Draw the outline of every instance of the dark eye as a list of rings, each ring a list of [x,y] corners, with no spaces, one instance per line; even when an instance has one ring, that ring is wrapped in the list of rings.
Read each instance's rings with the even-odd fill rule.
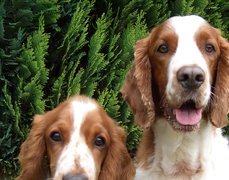
[[[215,47],[211,44],[206,44],[205,47],[206,52],[211,53],[215,51]]]
[[[58,142],[62,141],[62,137],[60,133],[57,131],[55,131],[51,133],[50,136],[50,137],[53,141]]]
[[[95,140],[94,141],[94,145],[99,148],[103,148],[104,147],[106,142],[105,143],[105,138],[101,136],[96,136]]]
[[[168,50],[168,45],[167,44],[163,44],[159,46],[157,50],[158,52],[163,53],[167,53],[169,49]]]

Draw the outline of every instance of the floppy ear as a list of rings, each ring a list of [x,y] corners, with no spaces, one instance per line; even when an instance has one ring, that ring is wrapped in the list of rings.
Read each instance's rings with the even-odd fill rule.
[[[125,133],[124,130],[116,125],[116,127],[112,130],[111,135],[111,140],[107,154],[103,163],[101,171],[98,179],[101,180],[108,180],[106,179],[115,180],[120,180],[118,179],[127,180],[132,180],[134,177],[135,173],[135,169],[130,156],[125,145],[126,141]]]
[[[149,39],[147,36],[147,38],[140,40],[136,43],[134,57],[134,63],[125,80],[124,84],[121,89],[121,92],[125,100],[126,100],[135,116],[135,120],[138,126],[145,128],[149,127],[151,123],[154,119],[155,118],[154,105],[152,96],[151,83],[151,63],[150,65],[148,54]]]
[[[227,125],[228,123],[227,115],[229,110],[229,43],[223,37],[219,36],[220,48],[220,56],[218,60],[217,68],[214,91],[214,98],[211,105],[211,110],[210,114],[211,122],[217,127],[223,127]]]
[[[42,119],[43,115],[36,115],[34,118],[33,125],[32,123],[32,128],[27,138],[23,144],[22,143],[20,152],[19,156],[19,160],[21,165],[21,172],[19,177],[17,178],[20,180],[43,180],[47,178],[47,165],[45,162],[45,158],[46,148],[44,136],[44,120]]]

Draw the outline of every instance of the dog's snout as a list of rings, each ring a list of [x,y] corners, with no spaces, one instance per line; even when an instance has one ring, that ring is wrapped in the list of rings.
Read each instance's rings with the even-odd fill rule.
[[[182,85],[182,87],[187,89],[192,90],[199,88],[203,83],[205,79],[205,74],[203,70],[199,67],[195,66],[186,66],[188,67],[183,67],[178,70],[177,74],[177,78],[178,82]]]
[[[62,180],[88,180],[88,177],[84,175],[79,175],[67,174],[63,176]]]

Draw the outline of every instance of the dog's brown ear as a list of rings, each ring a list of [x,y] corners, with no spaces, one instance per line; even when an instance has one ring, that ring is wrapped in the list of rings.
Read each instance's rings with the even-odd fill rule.
[[[148,52],[149,41],[149,37],[146,38],[141,40],[140,40],[136,43],[134,57],[134,63],[127,76],[125,80],[124,84],[121,89],[121,92],[124,98],[127,102],[129,106],[134,114],[137,125],[141,127],[141,128],[145,128],[149,127],[151,123],[154,119],[155,118],[154,105],[152,96],[151,83],[151,65],[149,61]]]
[[[217,127],[223,127],[227,125],[228,123],[227,115],[229,110],[229,44],[226,39],[225,39],[219,35],[220,56],[218,60],[216,76],[215,81],[215,86],[213,90],[214,92],[213,100],[211,104],[211,109],[210,114],[211,122]]]
[[[107,179],[116,180],[133,180],[134,178],[135,172],[135,168],[127,149],[125,145],[126,143],[126,135],[124,129],[120,127],[115,124],[116,125],[112,125],[110,131],[109,129],[110,137],[110,141],[109,148],[106,155],[105,159],[103,163],[101,171],[98,179],[101,180],[109,180]]]
[[[47,167],[45,157],[46,149],[44,137],[44,122],[43,115],[36,115],[34,118],[33,125],[32,123],[32,128],[27,138],[23,144],[22,143],[21,150],[19,155],[19,159],[21,166],[21,171],[20,176],[16,179],[21,180],[39,180],[46,179]]]

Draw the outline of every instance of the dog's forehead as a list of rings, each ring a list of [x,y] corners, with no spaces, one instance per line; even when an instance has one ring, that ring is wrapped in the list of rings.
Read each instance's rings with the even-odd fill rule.
[[[97,109],[98,109],[98,107],[97,103],[93,100],[86,97],[76,96],[69,99],[69,100],[62,103],[57,107],[51,111],[46,114],[46,118],[49,119],[53,119],[54,121],[58,120],[62,120],[66,121],[67,120],[71,120],[74,124],[75,120],[77,124],[81,124],[80,121],[83,121],[85,117],[88,113]]]
[[[172,17],[167,21],[174,30],[178,36],[183,34],[186,37],[193,37],[198,30],[202,25],[207,24],[207,22],[201,17],[195,15],[191,15],[189,16],[176,16]]]
[[[80,126],[78,125],[82,124],[85,119],[85,118],[88,113],[93,111],[97,109],[97,104],[95,102],[87,100],[72,100],[70,103],[72,111],[73,117],[73,122],[75,126]]]

